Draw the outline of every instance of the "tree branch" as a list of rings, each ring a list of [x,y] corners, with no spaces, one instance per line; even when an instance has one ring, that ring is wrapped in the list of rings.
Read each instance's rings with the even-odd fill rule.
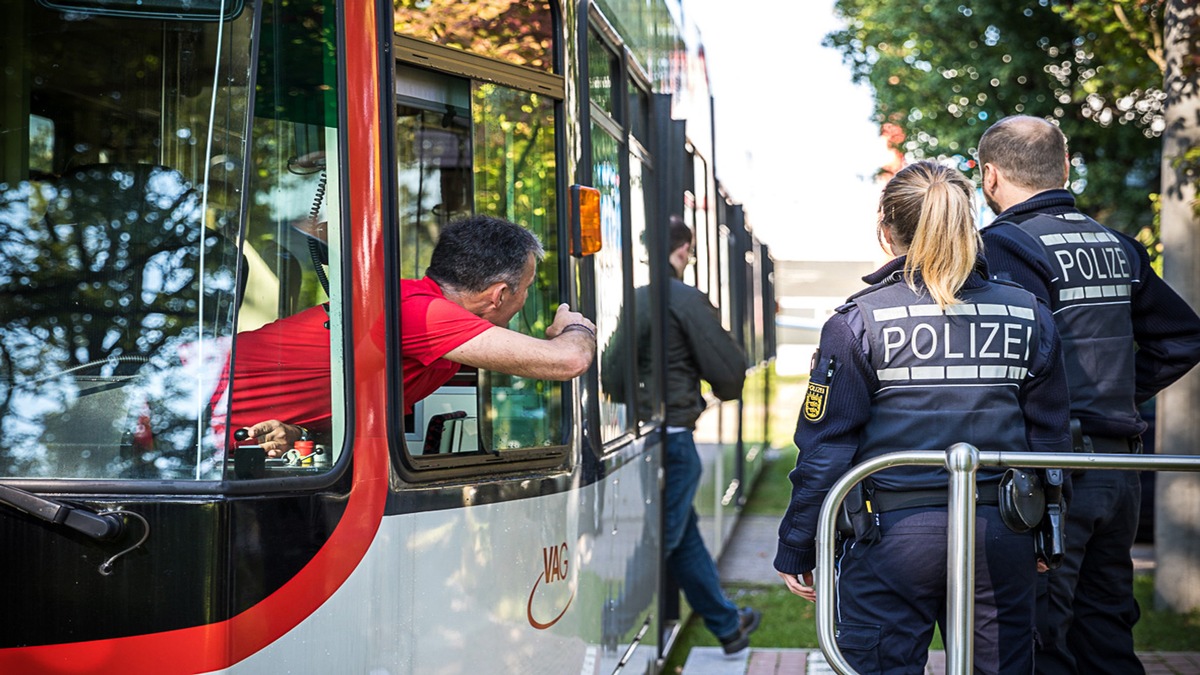
[[[1154,43],[1153,47],[1146,45],[1144,41],[1138,38],[1135,28],[1129,20],[1118,0],[1112,0],[1111,6],[1118,20],[1131,38],[1144,49],[1151,60],[1157,65],[1161,72],[1166,72],[1166,62],[1163,52],[1162,37],[1160,32],[1152,26],[1150,30]]]

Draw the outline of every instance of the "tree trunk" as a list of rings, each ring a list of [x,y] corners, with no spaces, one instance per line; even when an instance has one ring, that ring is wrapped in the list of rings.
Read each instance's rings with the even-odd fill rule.
[[[1195,308],[1200,306],[1200,224],[1196,218],[1196,180],[1176,163],[1189,148],[1200,147],[1200,83],[1194,46],[1200,41],[1200,15],[1194,0],[1168,0],[1165,11],[1166,99],[1162,175],[1161,230],[1164,253],[1164,279]],[[1155,550],[1156,554],[1155,605],[1159,608],[1185,613],[1200,607],[1200,506],[1200,472],[1160,472],[1156,480]],[[1195,370],[1157,396],[1157,453],[1200,455],[1200,369]]]

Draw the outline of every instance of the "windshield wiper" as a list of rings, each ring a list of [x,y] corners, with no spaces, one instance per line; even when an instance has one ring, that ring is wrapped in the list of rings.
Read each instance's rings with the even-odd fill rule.
[[[62,525],[100,541],[114,540],[124,532],[125,523],[118,513],[96,513],[39,496],[21,489],[0,484],[0,502],[49,523]]]

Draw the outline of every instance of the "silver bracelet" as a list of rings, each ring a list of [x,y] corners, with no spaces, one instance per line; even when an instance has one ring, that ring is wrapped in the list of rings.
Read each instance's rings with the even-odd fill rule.
[[[584,331],[591,335],[592,339],[596,337],[594,330],[584,324],[578,323],[572,323],[563,328],[560,332],[560,335],[573,330]]]

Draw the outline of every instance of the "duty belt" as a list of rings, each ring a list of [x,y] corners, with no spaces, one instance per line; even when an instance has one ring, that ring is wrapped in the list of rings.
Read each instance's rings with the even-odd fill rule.
[[[871,496],[872,505],[875,512],[885,512],[908,508],[935,506],[948,506],[948,488],[896,491],[876,489]],[[988,505],[999,505],[998,486],[995,482],[977,485],[977,504]]]
[[[1080,421],[1074,417],[1070,422],[1070,429],[1072,436],[1072,443],[1074,452],[1113,454],[1143,454],[1143,445],[1141,437],[1129,437],[1131,438],[1090,436],[1082,433]]]
[[[1084,434],[1082,449],[1076,451],[1110,454],[1141,454],[1143,450],[1141,438],[1121,438],[1088,436]]]

